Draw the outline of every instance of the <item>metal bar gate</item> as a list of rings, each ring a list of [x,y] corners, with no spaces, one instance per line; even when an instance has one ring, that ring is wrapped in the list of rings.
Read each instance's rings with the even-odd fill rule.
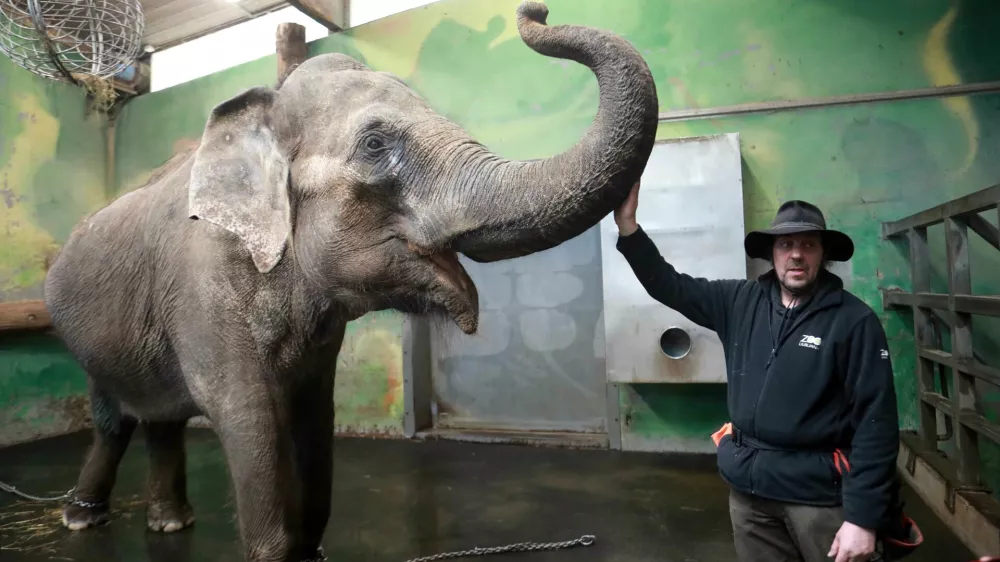
[[[955,460],[936,463],[948,479],[952,492],[948,502],[952,507],[954,492],[971,491],[988,493],[981,476],[979,438],[986,438],[1000,445],[1000,425],[991,422],[984,416],[976,386],[977,379],[1000,388],[1000,370],[986,365],[973,348],[971,327],[973,314],[1000,317],[1000,296],[973,296],[969,256],[969,229],[1000,251],[1000,233],[997,226],[979,216],[983,211],[997,210],[1000,219],[1000,184],[898,220],[882,223],[883,239],[908,239],[912,287],[910,292],[894,289],[882,289],[884,307],[907,307],[912,310],[915,336],[919,404],[919,427],[917,448],[942,456],[937,443],[955,438],[957,452]],[[931,267],[927,233],[928,227],[943,224],[946,245],[948,294],[931,292]],[[951,352],[944,351],[939,329],[944,325],[951,331]],[[937,411],[945,416],[945,436],[939,436],[937,429]],[[952,388],[948,388],[942,367],[952,369]],[[935,391],[935,368],[940,370],[941,392]]]

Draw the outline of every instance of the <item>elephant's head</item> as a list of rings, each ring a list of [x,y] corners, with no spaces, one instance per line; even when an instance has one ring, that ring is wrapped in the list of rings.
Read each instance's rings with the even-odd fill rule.
[[[638,52],[622,38],[600,30],[577,26],[545,26],[546,6],[528,2],[518,7],[518,29],[527,46],[544,55],[574,60],[592,69],[599,83],[600,99],[596,119],[584,137],[570,150],[541,161],[510,161],[492,153],[456,125],[439,115],[397,77],[372,70],[344,55],[322,55],[306,60],[277,88],[254,88],[218,105],[211,114],[192,168],[189,194],[190,214],[228,229],[240,239],[262,274],[287,265],[357,313],[378,308],[396,308],[408,312],[445,311],[466,334],[477,331],[478,295],[455,253],[483,262],[526,255],[556,246],[590,228],[622,201],[644,168],[656,135],[658,103],[652,75]]]

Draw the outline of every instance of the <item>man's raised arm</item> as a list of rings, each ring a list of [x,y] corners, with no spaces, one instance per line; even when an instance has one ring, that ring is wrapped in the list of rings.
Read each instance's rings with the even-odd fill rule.
[[[639,183],[637,182],[626,200],[615,212],[614,217],[619,230],[619,236],[616,246],[628,262],[638,280],[653,299],[678,312],[693,322],[721,334],[727,324],[737,291],[745,281],[740,279],[728,280],[708,280],[704,278],[696,278],[678,271],[664,260],[657,247],[637,223],[635,216],[638,200]]]

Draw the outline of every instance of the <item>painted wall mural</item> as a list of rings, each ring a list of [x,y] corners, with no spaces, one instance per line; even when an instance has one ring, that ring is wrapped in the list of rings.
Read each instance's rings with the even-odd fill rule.
[[[41,79],[19,68],[5,57],[0,57],[0,302],[41,298],[46,267],[78,218],[106,202],[104,120],[98,115],[87,116],[84,98],[73,88]],[[0,446],[79,427],[88,418],[83,373],[58,340],[47,336],[4,336],[0,340]]]
[[[40,298],[46,266],[78,218],[106,202],[104,120],[98,115],[86,116],[84,98],[74,88],[42,79],[22,70],[5,57],[0,57],[0,225],[0,301]]]

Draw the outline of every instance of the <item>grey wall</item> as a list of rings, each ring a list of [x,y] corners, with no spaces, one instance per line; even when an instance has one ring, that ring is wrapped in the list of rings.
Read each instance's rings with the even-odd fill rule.
[[[437,427],[551,430],[605,432],[606,407],[601,259],[598,227],[594,227],[576,238],[548,251],[509,261],[484,264],[461,259],[479,289],[481,307],[480,334],[468,337],[449,325],[438,326],[432,331],[434,403]]]

